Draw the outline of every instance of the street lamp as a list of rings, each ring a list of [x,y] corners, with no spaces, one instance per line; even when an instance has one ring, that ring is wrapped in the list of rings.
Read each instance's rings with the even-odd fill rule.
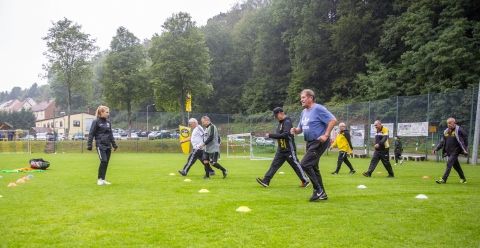
[[[149,128],[149,107],[151,106],[155,106],[155,104],[149,104],[151,105],[147,105],[147,130],[146,130],[148,134]]]

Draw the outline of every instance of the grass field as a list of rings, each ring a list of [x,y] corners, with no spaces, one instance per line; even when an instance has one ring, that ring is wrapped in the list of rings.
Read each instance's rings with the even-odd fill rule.
[[[16,187],[8,188],[7,184],[25,175],[25,173],[0,173],[0,224],[0,247],[480,247],[480,167],[463,165],[469,184],[460,184],[457,174],[453,169],[447,185],[437,185],[432,179],[443,174],[445,164],[429,162],[409,162],[404,166],[394,167],[396,178],[388,179],[384,168],[380,164],[372,178],[365,178],[360,173],[349,177],[347,167],[342,167],[341,174],[336,176],[330,174],[335,165],[336,154],[325,155],[321,161],[321,168],[329,199],[323,202],[308,202],[312,189],[298,188],[299,182],[290,166],[286,165],[279,170],[286,174],[274,176],[270,188],[262,188],[255,181],[256,176],[263,176],[271,161],[255,161],[225,158],[220,161],[231,173],[226,180],[217,175],[210,180],[202,180],[203,170],[198,162],[193,167],[188,177],[193,181],[187,182],[175,172],[185,163],[186,156],[177,154],[113,154],[107,176],[113,184],[109,186],[96,186],[98,159],[95,153],[80,154],[41,154],[43,158],[51,162],[51,169],[42,173],[33,173],[33,179]],[[25,166],[31,155],[1,155],[0,169],[13,169]],[[354,159],[353,163],[359,173],[366,170],[369,159]],[[253,210],[247,213],[239,213],[235,211],[239,206],[247,206]],[[426,200],[414,199],[417,194],[425,194],[430,198]],[[369,188],[361,190],[356,188],[360,183]],[[208,189],[210,193],[197,193],[201,189]],[[427,175],[431,179],[421,179]]]

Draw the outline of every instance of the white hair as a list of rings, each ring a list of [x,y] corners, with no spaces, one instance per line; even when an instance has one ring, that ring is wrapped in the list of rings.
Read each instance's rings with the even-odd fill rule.
[[[198,124],[198,123],[197,119],[193,118],[190,118],[188,121],[188,123],[193,123]]]

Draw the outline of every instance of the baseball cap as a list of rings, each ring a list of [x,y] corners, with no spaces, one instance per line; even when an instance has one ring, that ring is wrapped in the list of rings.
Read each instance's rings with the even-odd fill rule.
[[[275,117],[278,113],[283,112],[284,112],[282,108],[281,107],[277,107],[273,109],[273,114]]]

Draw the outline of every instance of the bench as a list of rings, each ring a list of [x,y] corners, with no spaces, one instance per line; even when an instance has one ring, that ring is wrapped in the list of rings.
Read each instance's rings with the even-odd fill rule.
[[[408,161],[408,160],[413,161],[426,161],[426,157],[425,155],[411,154],[406,154],[402,155],[403,158]],[[390,154],[390,159],[393,160],[395,159],[395,155],[394,154]]]
[[[406,160],[419,161],[424,161],[426,160],[426,156],[424,155],[410,155],[406,157],[408,159]]]
[[[367,154],[363,153],[354,153],[352,154],[353,158],[367,158]]]

